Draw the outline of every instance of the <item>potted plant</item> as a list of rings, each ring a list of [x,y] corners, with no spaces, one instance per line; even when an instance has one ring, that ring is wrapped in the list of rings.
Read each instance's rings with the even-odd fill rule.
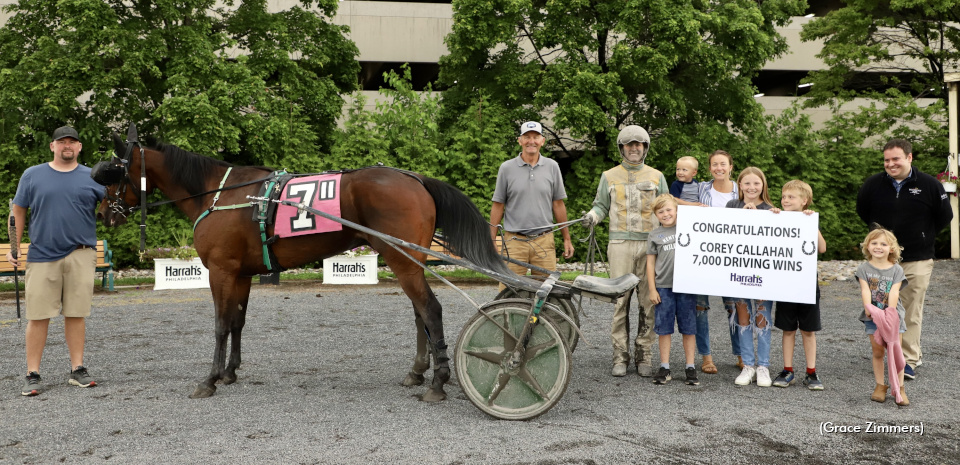
[[[323,260],[323,284],[378,284],[377,270],[378,256],[377,252],[368,246],[362,246],[344,252],[339,255]]]
[[[956,196],[957,188],[958,176],[950,174],[950,171],[945,171],[938,174],[937,178],[942,184],[944,188],[947,193],[952,193]]]
[[[155,272],[155,279],[154,290],[175,289],[209,288],[209,272],[203,265],[195,249],[189,243],[190,231],[173,232],[177,245],[173,247],[162,247],[146,250],[143,256],[154,260]]]

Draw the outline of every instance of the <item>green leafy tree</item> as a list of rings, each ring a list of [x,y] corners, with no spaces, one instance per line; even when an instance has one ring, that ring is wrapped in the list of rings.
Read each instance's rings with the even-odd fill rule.
[[[857,257],[856,245],[866,232],[866,226],[859,221],[843,221],[844,218],[856,218],[853,203],[854,194],[864,178],[882,170],[881,146],[891,137],[910,139],[914,145],[915,166],[925,172],[935,174],[945,170],[948,147],[944,75],[960,66],[960,2],[953,0],[847,0],[844,6],[806,24],[800,36],[806,41],[819,40],[825,44],[819,56],[828,68],[812,72],[806,81],[814,84],[807,96],[805,107],[828,107],[834,115],[818,132],[817,144],[824,155],[817,161],[831,166],[842,165],[835,180],[850,191],[845,202],[837,201],[835,208],[839,216],[833,241],[838,242],[846,258]]]
[[[357,47],[343,36],[346,28],[329,22],[339,3],[335,0],[305,0],[287,10],[269,13],[267,0],[230,1],[198,0],[125,1],[111,0],[21,0],[4,8],[12,15],[0,32],[0,134],[0,191],[10,197],[24,168],[49,160],[49,134],[62,123],[76,126],[84,142],[84,163],[96,162],[97,152],[111,151],[110,130],[123,131],[129,122],[137,123],[141,134],[155,136],[189,150],[241,164],[274,166],[310,172],[319,166],[320,153],[327,150],[343,103],[341,94],[356,89]],[[109,233],[121,259],[133,247],[122,233]]]
[[[922,170],[936,174],[945,168],[947,148],[944,74],[960,67],[960,1],[952,0],[917,1],[913,0],[885,0],[881,1],[849,0],[846,6],[805,24],[801,37],[805,40],[823,40],[824,46],[819,56],[829,68],[811,73],[808,82],[813,83],[806,107],[829,106],[840,119],[841,107],[855,105],[862,131],[873,136],[864,142],[878,148],[890,137],[902,137],[913,141],[918,165]]]
[[[515,135],[517,124],[525,120],[544,120],[549,149],[570,161],[572,175],[567,174],[568,210],[573,218],[588,207],[593,198],[600,173],[619,160],[614,141],[620,127],[636,123],[650,130],[654,142],[649,162],[656,167],[672,169],[678,152],[728,146],[739,137],[732,132],[762,120],[762,110],[753,97],[755,89],[750,81],[768,60],[786,51],[785,41],[774,29],[805,9],[805,0],[748,1],[576,0],[459,0],[454,2],[454,26],[446,40],[450,53],[442,58],[440,79],[445,86],[443,124],[470,116],[480,91],[489,105],[505,111],[501,132]],[[499,154],[499,162],[516,155],[513,149]]]

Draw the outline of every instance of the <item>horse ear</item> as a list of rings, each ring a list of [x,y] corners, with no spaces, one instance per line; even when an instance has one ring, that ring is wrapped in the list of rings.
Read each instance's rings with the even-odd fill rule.
[[[124,141],[119,134],[114,131],[112,134],[112,139],[113,139],[115,155],[118,157],[122,157],[124,154],[126,149],[126,145]]]

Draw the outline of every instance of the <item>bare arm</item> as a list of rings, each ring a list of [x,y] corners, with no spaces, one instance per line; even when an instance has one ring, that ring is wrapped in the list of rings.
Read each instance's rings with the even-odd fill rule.
[[[646,264],[646,273],[649,292],[648,297],[653,305],[661,303],[661,299],[655,285],[655,264],[657,256],[655,255],[648,254]]]
[[[818,253],[822,254],[826,252],[827,246],[824,238],[819,230],[818,231]]]
[[[552,206],[553,213],[555,220],[559,223],[563,223],[567,221],[567,213],[564,202],[563,200],[554,200]],[[571,258],[574,253],[574,249],[568,228],[565,226],[560,230],[563,238],[564,248],[563,258]]]
[[[498,231],[498,226],[503,218],[504,208],[504,203],[494,202],[492,204],[490,217],[491,233],[491,238],[495,243]]]
[[[899,302],[899,292],[902,282],[898,282],[893,284],[887,295],[887,306],[896,308]]]
[[[703,204],[698,202],[692,202],[680,199],[681,198],[675,197],[674,197],[678,205],[695,206],[702,206],[700,207],[707,206]]]
[[[867,316],[870,317],[870,307],[872,304],[871,300],[871,296],[869,286],[866,281],[859,279],[860,286],[862,303]]]

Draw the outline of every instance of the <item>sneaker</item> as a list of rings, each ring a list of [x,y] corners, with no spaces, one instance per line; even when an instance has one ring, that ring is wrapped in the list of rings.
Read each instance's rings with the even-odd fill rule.
[[[780,373],[774,381],[772,385],[778,387],[785,388],[794,383],[795,381],[795,376],[794,372],[785,370],[780,372]]]
[[[740,375],[739,374],[735,381],[735,384],[741,386],[749,385],[756,377],[756,369],[752,366],[744,366],[744,367]]]
[[[71,372],[69,382],[72,386],[73,385],[85,388],[89,387],[96,386],[96,383],[93,379],[88,373],[86,368],[82,366],[78,366],[76,369]]]
[[[642,377],[650,377],[654,375],[654,370],[652,365],[645,363],[641,363],[636,365],[638,375]]]
[[[686,384],[696,386],[700,384],[699,380],[697,376],[696,368],[686,368],[685,370],[686,380]]]
[[[663,385],[672,379],[670,370],[664,367],[660,367],[657,372],[653,379],[653,383],[659,385]]]
[[[758,366],[756,373],[756,380],[757,386],[762,387],[770,387],[772,383],[771,380],[769,370],[766,366]]]
[[[613,367],[611,372],[612,376],[617,377],[622,377],[626,375],[627,367],[626,363],[616,363]]]
[[[911,365],[907,364],[906,364],[904,368],[904,377],[905,379],[914,380],[916,379],[916,374],[914,369]]]
[[[809,390],[819,391],[825,389],[823,384],[818,378],[818,376],[815,372],[811,374],[807,374],[803,382]]]
[[[41,384],[41,378],[38,372],[30,372],[26,377],[26,381],[23,389],[21,393],[23,397],[24,396],[36,396],[42,392]]]

